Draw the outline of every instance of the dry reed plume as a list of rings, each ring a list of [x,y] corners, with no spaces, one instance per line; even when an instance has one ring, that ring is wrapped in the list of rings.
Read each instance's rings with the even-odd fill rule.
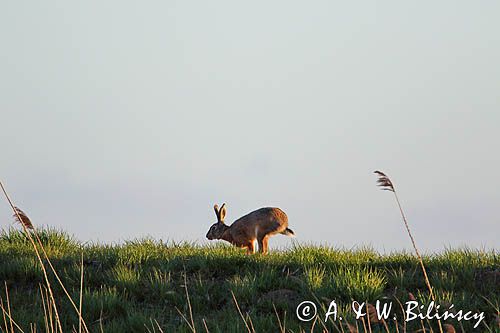
[[[33,229],[33,225],[30,219],[21,209],[16,206],[14,206],[15,215],[14,213],[13,215],[14,219],[20,224],[24,226],[27,229]]]
[[[436,299],[425,268],[422,257],[418,249],[415,241],[408,224],[407,219],[401,204],[394,185],[390,178],[384,173],[380,171],[373,172],[378,175],[377,185],[381,187],[381,189],[393,192],[396,201],[402,218],[409,236],[418,259],[423,272],[424,277],[426,285],[429,291],[431,299],[436,303]],[[440,320],[438,320],[438,324],[440,332],[443,333],[443,329]]]

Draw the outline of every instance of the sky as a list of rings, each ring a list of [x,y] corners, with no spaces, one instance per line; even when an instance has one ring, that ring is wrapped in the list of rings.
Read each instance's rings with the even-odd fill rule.
[[[459,247],[499,249],[500,155],[500,3],[496,1],[351,2],[339,1],[215,1],[84,1],[15,1],[2,3],[0,13],[0,177],[16,205],[23,209],[36,225],[63,229],[81,241],[116,243],[149,236],[166,241],[195,241],[204,245],[206,231],[216,220],[212,205],[226,203],[228,223],[253,210],[265,206],[281,207],[289,216],[289,226],[297,235],[295,240],[279,235],[271,239],[270,248],[286,248],[296,242],[346,248],[369,246],[383,252],[412,249],[392,194],[376,188],[374,170],[386,171],[395,184],[419,248],[427,252]],[[15,227],[7,201],[0,200],[0,228]]]

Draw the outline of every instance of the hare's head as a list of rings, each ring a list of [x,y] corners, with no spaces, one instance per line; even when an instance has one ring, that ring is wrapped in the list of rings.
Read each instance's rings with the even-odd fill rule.
[[[209,240],[217,239],[221,239],[221,238],[223,234],[229,227],[224,224],[224,220],[226,213],[226,208],[224,203],[220,209],[219,208],[217,204],[213,206],[217,217],[217,222],[212,225],[209,230],[206,236]]]

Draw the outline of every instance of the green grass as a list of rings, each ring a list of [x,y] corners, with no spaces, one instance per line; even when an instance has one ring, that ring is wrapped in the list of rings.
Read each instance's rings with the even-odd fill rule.
[[[349,307],[352,300],[375,302],[380,299],[407,301],[411,292],[419,301],[428,302],[429,296],[417,258],[407,252],[382,255],[369,249],[349,250],[336,249],[323,246],[301,246],[263,256],[259,255],[247,256],[243,251],[224,245],[204,246],[188,243],[162,243],[153,239],[137,240],[118,245],[82,244],[66,234],[55,230],[40,230],[40,237],[56,269],[76,302],[79,296],[81,252],[85,258],[84,273],[83,316],[91,331],[100,331],[101,324],[105,332],[152,332],[155,319],[165,332],[192,332],[176,308],[189,319],[189,310],[185,289],[187,285],[197,332],[205,332],[203,318],[210,332],[247,332],[245,324],[239,314],[231,295],[233,291],[243,314],[249,318],[257,332],[279,332],[277,314],[284,323],[288,332],[310,332],[312,322],[302,323],[295,316],[295,306],[303,300],[316,301],[322,318],[330,300],[335,299],[339,305],[345,320],[354,323]],[[423,257],[439,304],[454,304],[455,308],[485,312],[487,326],[481,325],[477,332],[499,331],[495,319],[500,302],[500,282],[496,273],[500,270],[500,259],[498,252],[461,249]],[[7,282],[13,318],[27,333],[32,322],[40,328],[45,324],[39,285],[43,283],[43,276],[31,245],[21,232],[10,230],[0,233],[0,283]],[[68,332],[79,325],[77,316],[54,279],[52,283],[64,327]],[[464,332],[473,332],[471,323],[462,321]],[[373,323],[373,332],[386,332],[382,325]],[[336,332],[337,328],[329,321],[325,327]],[[421,326],[419,322],[412,322],[412,331]],[[459,333],[460,325],[455,321],[450,321]],[[315,329],[319,333],[323,327],[316,322]],[[395,331],[394,324],[389,322],[391,331]],[[6,300],[5,289],[0,294]]]

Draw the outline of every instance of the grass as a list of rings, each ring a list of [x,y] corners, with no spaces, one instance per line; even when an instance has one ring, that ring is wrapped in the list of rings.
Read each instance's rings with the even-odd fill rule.
[[[325,328],[318,322],[299,322],[295,314],[295,308],[303,299],[317,302],[321,317],[332,299],[336,300],[347,321],[355,325],[351,310],[347,311],[352,300],[374,302],[378,299],[397,299],[405,303],[413,295],[418,301],[429,302],[430,295],[417,258],[409,253],[397,253],[382,255],[370,249],[347,250],[318,246],[297,246],[290,250],[274,252],[266,256],[259,255],[247,256],[240,250],[226,245],[203,246],[190,243],[165,243],[151,239],[136,240],[117,245],[82,244],[64,232],[48,229],[37,230],[46,252],[73,300],[79,300],[81,277],[81,256],[83,252],[84,279],[82,313],[89,331],[120,332],[179,332],[248,332],[279,332],[282,324],[287,332],[310,332],[313,325],[318,333]],[[497,319],[500,296],[498,276],[500,257],[496,251],[485,252],[470,249],[450,250],[422,258],[438,304],[454,304],[455,308],[486,312],[486,322],[477,331],[498,331]],[[23,232],[11,229],[0,232],[0,282],[7,284],[12,318],[26,333],[34,323],[40,332],[45,325],[44,306],[40,293],[40,285],[44,286],[44,276],[31,244]],[[53,274],[49,274],[64,332],[78,331],[79,317],[57,283]],[[458,323],[452,319],[451,323],[458,331],[473,332],[471,321]],[[330,331],[349,330],[338,322],[323,323]],[[385,326],[379,323],[370,323],[373,332],[387,332]],[[409,332],[419,329],[421,322],[409,322]],[[0,294],[5,304],[7,297],[4,289]],[[389,321],[389,331],[395,331],[395,324]]]

